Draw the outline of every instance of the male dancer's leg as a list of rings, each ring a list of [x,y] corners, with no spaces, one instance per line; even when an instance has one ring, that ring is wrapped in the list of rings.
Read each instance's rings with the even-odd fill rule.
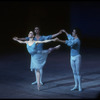
[[[71,91],[76,90],[78,85],[77,78],[76,69],[75,62],[75,58],[74,60],[72,56],[70,60],[72,70],[73,72],[74,80],[75,84],[74,88],[71,89]]]
[[[80,70],[81,60],[81,56],[79,56],[81,55],[77,56],[75,64],[76,66],[76,70],[77,76],[79,87],[79,91],[82,91],[81,80]]]

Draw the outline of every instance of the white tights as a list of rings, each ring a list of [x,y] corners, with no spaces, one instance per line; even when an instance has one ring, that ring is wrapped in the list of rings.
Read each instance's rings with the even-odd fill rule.
[[[79,87],[79,91],[83,90],[81,88],[81,78],[80,71],[81,59],[81,55],[76,55],[78,56],[71,56],[70,63],[71,63],[71,67],[73,72],[75,84],[75,88],[74,86],[75,90],[78,86]]]

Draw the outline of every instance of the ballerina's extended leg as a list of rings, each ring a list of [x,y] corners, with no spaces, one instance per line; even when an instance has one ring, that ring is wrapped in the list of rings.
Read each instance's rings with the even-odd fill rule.
[[[49,53],[53,51],[54,50],[58,50],[61,46],[62,45],[58,45],[52,48],[47,49],[49,50]]]

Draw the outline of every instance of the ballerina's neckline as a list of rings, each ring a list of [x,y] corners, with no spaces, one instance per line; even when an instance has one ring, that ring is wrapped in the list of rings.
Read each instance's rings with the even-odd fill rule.
[[[35,42],[31,45],[30,45],[27,43],[29,46],[32,46]]]

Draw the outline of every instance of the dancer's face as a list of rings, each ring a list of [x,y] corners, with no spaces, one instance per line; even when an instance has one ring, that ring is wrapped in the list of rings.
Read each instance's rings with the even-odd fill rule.
[[[72,34],[73,37],[77,36],[76,35],[76,31],[77,30],[73,29]]]
[[[35,27],[34,32],[37,34],[41,33],[40,32],[39,27]]]
[[[34,36],[34,34],[31,30],[28,35],[29,38],[33,38]]]

